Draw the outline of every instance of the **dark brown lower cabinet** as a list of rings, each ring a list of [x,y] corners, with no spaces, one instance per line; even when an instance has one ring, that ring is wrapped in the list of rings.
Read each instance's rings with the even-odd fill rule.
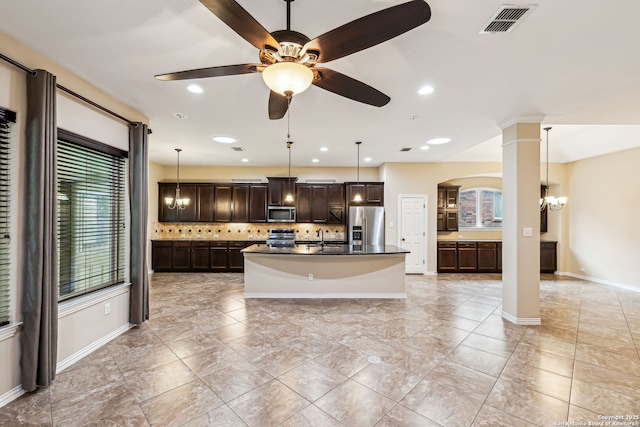
[[[477,270],[481,272],[494,272],[498,271],[498,259],[497,242],[477,242]]]
[[[213,272],[224,272],[228,271],[227,260],[228,257],[227,252],[227,241],[211,241],[209,247],[210,269]]]
[[[172,271],[187,271],[191,270],[191,241],[174,241],[172,251]]]
[[[209,256],[209,242],[208,241],[204,242],[191,242],[191,270],[196,271],[209,271],[210,267]]]
[[[152,241],[152,269],[157,272],[244,272],[244,258],[241,250],[255,243],[265,243],[254,241],[175,241],[164,240],[160,241]]]
[[[453,272],[457,271],[457,246],[456,242],[438,242],[438,272]]]
[[[556,254],[557,246],[557,242],[553,241],[547,241],[541,242],[540,253],[540,268],[541,272],[546,273],[554,273],[557,269],[557,258]]]
[[[473,272],[477,273],[502,272],[502,242],[472,241],[438,241],[438,272]],[[554,273],[557,269],[557,242],[550,241],[540,242],[540,273]]]
[[[457,246],[458,270],[462,272],[467,271],[473,272],[477,271],[477,251],[475,242],[458,242]]]

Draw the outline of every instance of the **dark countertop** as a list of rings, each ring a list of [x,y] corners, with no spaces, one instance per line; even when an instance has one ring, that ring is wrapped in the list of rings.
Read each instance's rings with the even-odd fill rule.
[[[401,254],[406,254],[411,252],[393,245],[375,246],[371,245],[359,246],[361,247],[345,244],[325,244],[324,246],[316,245],[300,244],[290,247],[271,247],[265,244],[255,244],[242,250],[243,253],[258,254],[275,254],[298,255],[378,255]]]

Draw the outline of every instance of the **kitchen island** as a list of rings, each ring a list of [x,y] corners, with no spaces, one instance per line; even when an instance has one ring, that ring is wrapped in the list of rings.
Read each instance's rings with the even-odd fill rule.
[[[377,246],[360,246],[341,244],[311,245],[301,244],[288,247],[273,247],[262,244],[256,244],[242,250],[244,257],[244,298],[406,298],[405,283],[405,255],[410,252],[393,245]]]

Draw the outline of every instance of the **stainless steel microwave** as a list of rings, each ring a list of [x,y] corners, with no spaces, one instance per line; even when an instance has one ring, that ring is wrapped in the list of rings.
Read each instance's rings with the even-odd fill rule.
[[[268,211],[267,222],[295,222],[296,220],[295,207],[291,206],[269,206]]]

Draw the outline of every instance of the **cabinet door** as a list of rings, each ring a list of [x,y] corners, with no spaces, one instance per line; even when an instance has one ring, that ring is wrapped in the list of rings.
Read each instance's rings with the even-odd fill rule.
[[[457,209],[458,207],[458,187],[447,187],[446,190],[446,204],[445,208],[448,209]]]
[[[437,216],[437,231],[446,231],[445,215],[446,211],[442,209],[438,209]]]
[[[497,242],[496,245],[496,249],[497,255],[496,253],[497,259],[497,272],[501,272],[502,270],[502,242]]]
[[[233,272],[244,272],[244,258],[241,250],[247,247],[251,244],[243,241],[228,241],[228,271]]]
[[[346,204],[359,204],[358,202],[354,202],[354,198],[358,193],[362,198],[364,202],[359,202],[364,204],[366,202],[366,198],[365,185],[363,184],[346,184]]]
[[[497,253],[496,242],[477,242],[477,267],[478,271],[483,272],[492,272],[497,271]]]
[[[268,177],[268,202],[269,206],[292,206],[295,204],[295,200],[292,202],[287,202],[284,200],[287,194],[291,193],[291,194],[295,195],[297,177]]]
[[[209,242],[197,242],[193,241],[191,244],[191,269],[194,271],[209,271],[210,264],[209,261]]]
[[[384,183],[377,183],[375,184],[367,184],[365,190],[366,188],[366,192],[365,199],[367,204],[373,204],[381,206],[385,205],[384,204]]]
[[[540,232],[543,233],[547,232],[548,226],[548,208],[546,205],[545,207],[540,213]],[[541,198],[544,198],[545,194],[545,186],[541,186]]]
[[[249,211],[249,222],[266,222],[267,216],[267,185],[251,185],[250,187],[249,204],[250,202]]]
[[[211,271],[216,272],[223,272],[228,270],[228,260],[227,241],[211,241],[209,249],[210,265]]]
[[[214,190],[215,222],[230,222],[232,217],[232,191],[231,186],[221,185],[215,185]]]
[[[311,221],[315,223],[326,223],[328,219],[328,189],[326,185],[315,185],[311,187]]]
[[[557,269],[556,242],[540,242],[540,271],[544,273],[554,273]]]
[[[303,223],[312,222],[312,188],[310,185],[300,184],[296,186],[296,222]]]
[[[455,242],[438,242],[438,272],[453,272],[457,271],[457,251]]]
[[[345,199],[344,184],[332,184],[327,186],[327,202],[329,206],[334,207],[340,207],[344,208],[345,204]]]
[[[457,210],[451,211],[452,210],[449,210],[445,211],[445,227],[446,231],[457,231],[458,229],[458,212]]]
[[[172,271],[189,271],[191,268],[191,255],[191,241],[173,241],[172,262]]]
[[[232,204],[233,202],[232,222],[237,222],[244,223],[249,222],[249,187],[247,186],[234,185],[232,188]]]
[[[446,207],[446,189],[443,187],[439,186],[438,189],[438,206],[437,204],[438,209],[445,209]]]
[[[172,267],[172,241],[152,241],[152,269],[158,272],[167,271],[171,271]]]
[[[196,186],[197,204],[197,216],[196,221],[201,222],[215,222],[214,209],[214,184],[200,184]]]
[[[197,200],[196,185],[192,184],[181,184],[180,187],[181,193],[181,197],[189,200],[189,202],[186,207],[186,208],[179,211],[179,222],[195,222],[197,217]]]
[[[159,183],[158,186],[159,201],[158,220],[160,222],[178,222],[178,209],[170,209],[169,208],[165,201],[165,198],[175,198],[176,183]]]
[[[465,271],[477,271],[477,251],[475,242],[458,242],[458,270],[462,272]]]

